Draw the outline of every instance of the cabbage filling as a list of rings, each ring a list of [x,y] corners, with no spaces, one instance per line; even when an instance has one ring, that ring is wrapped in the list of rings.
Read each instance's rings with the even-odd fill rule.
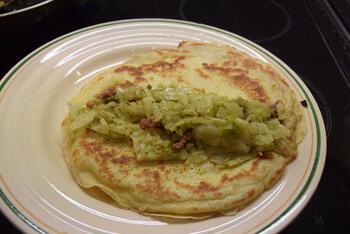
[[[149,85],[147,87],[133,86],[123,88],[119,86],[108,88],[84,105],[83,104],[69,103],[70,117],[72,121],[71,128],[76,129],[86,127],[101,134],[110,140],[118,142],[131,139],[137,160],[141,161],[158,160],[184,160],[194,163],[199,163],[207,159],[226,167],[231,167],[246,161],[263,155],[267,152],[279,147],[285,143],[283,139],[291,134],[290,130],[280,122],[289,117],[280,101],[273,104],[246,100],[242,98],[231,99],[212,93],[206,93],[202,90],[194,90],[184,87],[172,85],[167,86],[163,85],[153,88]]]

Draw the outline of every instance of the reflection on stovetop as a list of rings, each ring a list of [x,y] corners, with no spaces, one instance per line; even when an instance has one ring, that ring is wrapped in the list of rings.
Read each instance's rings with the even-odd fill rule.
[[[291,27],[291,19],[289,13],[284,6],[273,0],[263,1],[232,1],[218,0],[214,3],[209,1],[193,0],[181,0],[179,6],[179,12],[181,19],[214,25],[232,32],[239,32],[239,34],[248,38],[256,42],[264,42],[273,40],[281,37],[288,32]],[[220,14],[213,14],[213,12],[220,12]]]
[[[319,186],[311,200],[302,212],[282,233],[333,233],[336,229],[336,233],[346,233],[348,225],[348,213],[350,209],[350,159],[348,149],[350,138],[350,91],[344,82],[340,73],[304,5],[301,1],[274,0],[228,1],[217,0],[213,1],[186,0],[168,1],[157,0],[141,1],[131,0],[125,1],[103,0],[74,0],[74,4],[65,13],[50,19],[44,19],[27,28],[21,28],[22,32],[9,32],[3,33],[0,27],[0,42],[3,46],[1,52],[4,59],[0,66],[0,77],[4,76],[7,71],[26,55],[41,45],[61,35],[86,26],[113,20],[136,18],[170,18],[194,21],[225,29],[254,41],[270,51],[291,67],[301,78],[310,89],[319,105],[325,122],[328,144],[326,165]],[[1,218],[1,227],[9,225]],[[8,233],[16,229],[10,228]]]
[[[329,49],[330,53],[333,57],[345,81],[350,89],[350,19],[349,15],[350,7],[350,0],[344,0],[340,1],[336,0],[305,0],[305,4],[309,11],[312,18],[320,32],[324,41]]]

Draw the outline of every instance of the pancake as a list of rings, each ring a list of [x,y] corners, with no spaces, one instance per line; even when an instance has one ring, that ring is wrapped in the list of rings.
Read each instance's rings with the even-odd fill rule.
[[[264,191],[270,188],[281,176],[286,166],[298,156],[298,145],[303,139],[306,129],[302,106],[289,86],[272,67],[230,46],[195,42],[181,42],[176,49],[162,49],[143,54],[132,55],[129,60],[99,75],[89,82],[69,103],[70,107],[79,105],[87,113],[94,108],[92,100],[103,99],[130,87],[142,87],[152,89],[159,87],[182,87],[204,95],[218,95],[231,100],[239,98],[275,107],[282,103],[284,113],[288,114],[288,118],[281,119],[277,122],[288,130],[288,135],[279,138],[280,145],[257,153],[247,158],[238,155],[239,160],[230,166],[223,166],[210,156],[198,161],[191,155],[184,157],[170,156],[144,160],[139,154],[138,144],[142,144],[142,137],[138,142],[130,136],[117,141],[108,137],[87,124],[78,125],[71,112],[62,123],[64,157],[76,183],[85,188],[98,188],[110,196],[121,208],[130,209],[144,214],[177,218],[205,218],[220,213],[225,214],[234,212],[242,208]],[[141,122],[140,127],[128,129],[131,135],[144,130]],[[89,114],[84,114],[85,120],[90,123],[94,117]]]

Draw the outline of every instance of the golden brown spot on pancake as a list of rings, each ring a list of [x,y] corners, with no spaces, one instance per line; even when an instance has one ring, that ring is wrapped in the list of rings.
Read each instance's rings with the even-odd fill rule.
[[[114,156],[116,152],[115,151],[113,148],[112,150],[103,152],[98,152],[100,157],[107,158]]]
[[[145,81],[146,81],[146,79],[142,77],[136,77],[134,81],[136,85],[137,84],[141,83]]]
[[[234,72],[237,72],[238,74],[238,72],[247,74],[247,71],[244,70],[240,68],[236,68],[231,70]]]
[[[100,80],[104,79],[104,77],[100,77],[96,79],[98,80],[96,81],[102,81]]]
[[[235,66],[239,63],[235,60],[228,60],[223,62],[223,66]]]
[[[93,142],[88,142],[87,139],[83,138],[79,143],[86,151],[86,152],[91,154],[94,156],[94,160],[98,163],[100,167],[99,172],[103,173],[107,175],[109,181],[113,181],[113,175],[110,171],[107,165],[107,159],[115,155],[116,153],[114,149],[103,151],[103,147],[102,143],[91,141]]]
[[[75,149],[72,154],[73,156],[77,156],[79,153],[79,149]]]
[[[118,86],[122,87],[120,88],[125,88],[133,86],[135,86],[135,84],[129,81],[126,81]]]
[[[196,186],[191,185],[180,182],[176,179],[174,181],[176,185],[182,188],[184,188],[190,190],[194,193],[201,195],[199,196],[204,196],[204,193],[209,192],[214,192],[218,191],[221,187],[221,185],[215,186],[212,185],[204,181],[200,181],[200,183]]]
[[[128,74],[132,76],[137,76],[135,77],[143,75],[143,72],[141,68],[139,67],[137,67],[126,65],[120,67],[115,69],[114,72],[117,73],[128,72]]]
[[[236,51],[229,50],[228,53],[229,54],[235,57],[239,57],[237,58],[241,57],[243,57],[241,56],[243,55],[238,52],[234,52]]]
[[[154,63],[150,64],[143,64],[137,67],[133,66],[125,65],[115,69],[114,72],[117,73],[126,72],[131,76],[135,77],[135,80],[139,78],[145,78],[141,77],[147,72],[159,73],[164,75],[164,73],[172,72],[179,68],[183,68],[184,64],[180,63],[180,61],[185,59],[185,56],[176,56],[174,62],[171,62],[173,63],[162,61],[158,61]]]
[[[120,156],[122,157],[114,158],[110,161],[115,164],[126,164],[132,160],[134,159],[132,158],[124,155]]]
[[[204,44],[203,43],[195,42],[191,42],[190,45],[193,46],[203,46]]]
[[[160,176],[160,175],[158,171],[152,171],[148,169],[144,169],[137,175],[133,175],[135,176],[145,178],[144,183],[140,183],[136,184],[136,187],[140,189],[141,191],[152,194],[156,195],[158,197],[167,198],[165,197],[173,196],[179,198],[179,196],[177,193],[169,191],[170,190],[166,188],[161,185]]]
[[[228,79],[232,78],[231,76],[238,73],[240,74],[244,73],[248,73],[244,70],[239,68],[223,67],[218,66],[216,63],[211,64],[203,63],[202,65],[204,69],[210,71],[210,72],[214,72]]]
[[[269,74],[272,78],[278,79],[279,77],[275,72],[267,67],[267,68],[262,67],[260,68],[262,72]]]
[[[86,142],[88,141],[84,138],[79,142],[80,146],[82,146],[87,152],[91,153],[94,153],[95,152],[94,148],[94,144],[97,142],[90,142],[92,143]]]
[[[113,175],[109,170],[107,166],[107,159],[115,155],[115,150],[114,149],[104,152],[97,152],[98,157],[101,159],[101,164],[100,162],[101,169],[102,167],[101,171],[104,171],[109,176],[109,180],[112,181]]]
[[[107,159],[115,154],[114,149],[111,150],[113,151],[108,151],[104,153],[99,152],[99,155],[101,159],[100,166],[99,172],[104,173],[108,176],[108,180],[111,182],[113,181],[114,175],[109,169],[107,165]]]
[[[264,89],[259,83],[259,82],[254,79],[248,77],[248,76],[241,74],[243,75],[240,75],[232,76],[231,79],[234,83],[236,85],[241,89],[245,91],[248,95],[250,97],[253,99],[258,100],[262,102],[268,102],[269,99]]]
[[[247,171],[242,171],[244,172],[239,172],[239,173],[231,177],[226,176],[228,175],[225,176],[225,175],[221,178],[221,182],[223,183],[227,181],[232,182],[233,180],[237,180],[241,178],[246,176],[250,176],[251,174]]]
[[[178,82],[185,82],[185,80],[181,77],[183,76],[178,76],[177,79]]]
[[[221,67],[219,66],[215,63],[212,64],[202,63],[203,68],[206,70],[213,72],[215,72],[223,76],[227,76],[231,73],[237,72],[241,72],[243,70],[239,69],[236,69],[224,67]]]
[[[125,65],[123,66],[118,68],[113,71],[116,73],[127,72],[129,75],[135,77],[135,79],[136,79],[140,77],[144,74],[141,68],[139,67],[137,67]]]
[[[279,81],[283,83],[285,86],[289,88],[289,87],[288,83],[284,80],[283,79],[279,79]]]
[[[274,175],[270,178],[269,182],[269,186],[272,186],[276,180],[280,177],[285,168],[287,164],[288,163],[284,163],[281,168],[276,171]]]
[[[256,170],[261,160],[262,159],[256,159],[253,163],[251,168],[250,171],[253,172]]]
[[[248,197],[252,197],[255,193],[255,191],[254,190],[250,190],[248,193]]]
[[[210,192],[208,191],[212,192],[217,191],[219,188],[219,186],[213,186],[203,181],[201,181],[199,185],[195,188],[197,188],[197,192]]]
[[[168,52],[180,52],[178,50],[172,49],[163,49],[163,51]],[[172,56],[175,57],[177,56]]]
[[[254,175],[253,174],[256,170],[261,160],[262,159],[256,159],[252,164],[252,165],[249,171],[243,170],[237,174],[231,177],[230,177],[226,174],[224,174],[221,178],[221,182],[222,184],[228,181],[229,182],[233,182],[231,181],[237,180],[243,177],[250,176]]]
[[[221,180],[222,183],[224,183],[229,180],[229,178],[227,174],[223,174],[225,175],[222,175]]]
[[[129,172],[128,168],[124,168],[126,167],[122,168],[118,168],[120,169],[118,170],[121,174],[128,175],[129,173]]]
[[[183,68],[184,66],[185,65],[179,62],[184,59],[185,59],[185,56],[178,56],[180,57],[176,57],[175,61],[172,63],[167,62],[163,61],[159,61],[152,64],[144,64],[139,67],[144,71],[147,72],[161,73],[172,72],[179,68]]]
[[[179,83],[183,83],[189,85],[190,85],[190,81],[189,83],[188,81],[183,79],[182,76],[177,76],[177,78],[176,78]],[[193,88],[194,90],[196,89],[194,88]]]
[[[244,59],[243,62],[243,66],[248,69],[258,69],[256,68],[260,67],[262,66],[253,60],[254,59],[246,58],[248,59]]]
[[[208,75],[204,73],[201,69],[198,68],[194,70],[199,74],[199,76],[205,79],[208,79],[210,77]]]
[[[103,148],[103,144],[101,143],[98,143],[94,144],[94,150],[97,151],[101,151]]]
[[[163,55],[164,54],[163,51],[159,50],[154,51],[159,55]]]

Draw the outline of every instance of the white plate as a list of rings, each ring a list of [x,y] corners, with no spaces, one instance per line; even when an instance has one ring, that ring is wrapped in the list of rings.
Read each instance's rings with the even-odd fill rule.
[[[297,75],[285,64],[263,48],[239,36],[223,30],[204,25],[189,22],[161,19],[140,19],[106,23],[82,29],[63,36],[48,43],[30,54],[17,64],[2,80],[0,87],[0,198],[0,206],[5,215],[24,232],[60,232],[75,233],[79,232],[106,233],[118,232],[123,233],[139,232],[146,233],[187,233],[226,232],[243,233],[262,232],[271,233],[280,231],[297,216],[313,194],[321,176],[325,161],[326,147],[325,129],[319,109],[309,90]],[[181,40],[190,40],[228,44],[270,64],[276,69],[295,92],[299,100],[307,100],[309,106],[305,110],[307,125],[307,134],[299,149],[300,153],[295,161],[288,166],[282,178],[276,185],[234,216],[210,218],[206,220],[173,224],[140,215],[131,211],[120,209],[96,199],[83,192],[73,179],[62,157],[60,124],[67,112],[66,102],[87,82],[100,71],[125,61],[130,54],[162,48],[175,48]]]

